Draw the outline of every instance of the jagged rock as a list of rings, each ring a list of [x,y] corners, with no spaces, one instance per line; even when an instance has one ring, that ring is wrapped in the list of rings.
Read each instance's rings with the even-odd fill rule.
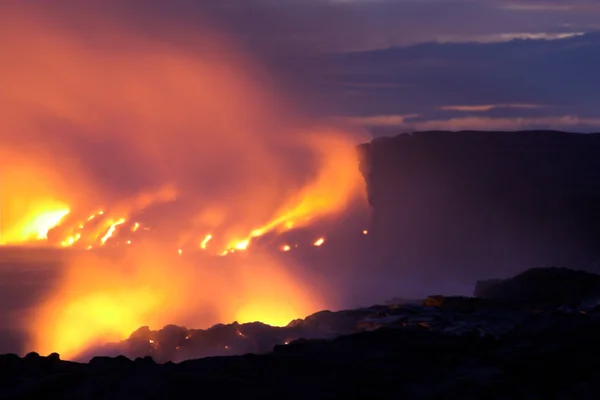
[[[534,309],[551,309],[563,306],[571,309],[575,309],[590,301],[596,301],[600,296],[600,275],[563,268],[534,268],[526,271],[511,278],[492,282],[478,283],[476,286],[474,295],[486,299],[504,302]]]
[[[153,358],[149,356],[145,356],[145,357],[141,358],[143,357],[136,358],[133,362],[136,366],[143,367],[151,367],[155,365],[156,365],[156,363]]]
[[[532,334],[522,330],[510,337],[497,339],[481,338],[476,334],[454,335],[435,334],[424,329],[386,329],[343,336],[333,340],[300,340],[276,347],[271,354],[191,360],[180,364],[157,365],[149,359],[121,360],[98,359],[88,365],[61,361],[56,371],[41,371],[28,365],[25,359],[10,357],[10,363],[0,362],[1,398],[98,398],[123,399],[179,397],[200,390],[207,398],[220,396],[270,399],[387,398],[436,398],[453,399],[476,398],[496,399],[513,398],[568,398],[570,394],[583,398],[595,398],[600,377],[596,364],[599,350],[600,319],[575,314],[548,316],[557,320]],[[127,361],[128,368],[110,367]],[[97,363],[108,366],[100,371]],[[22,367],[14,367],[16,360]]]
[[[423,304],[383,305],[351,310],[320,312],[281,328],[258,323],[244,324],[219,324],[203,331],[170,325],[156,331],[143,327],[118,346],[125,351],[132,351],[131,343],[146,343],[145,352],[132,360],[123,356],[115,358],[95,357],[87,364],[64,362],[56,353],[44,358],[33,352],[23,358],[13,355],[0,356],[0,398],[47,398],[49,393],[58,398],[162,398],[183,396],[191,390],[201,388],[203,395],[256,398],[416,398],[555,398],[557,393],[566,398],[570,394],[593,398],[600,375],[595,367],[599,350],[600,315],[591,310],[572,313],[558,311],[539,313],[525,307],[507,307],[482,299],[451,296],[430,296]],[[214,357],[160,365],[184,351],[184,360],[194,356],[239,354],[255,348],[258,354],[235,357]],[[338,332],[343,328],[349,330],[331,339],[332,332]],[[169,348],[181,342],[180,350]]]
[[[89,365],[99,369],[120,369],[130,367],[133,365],[133,361],[128,358],[124,356],[110,357],[98,356],[91,359]]]

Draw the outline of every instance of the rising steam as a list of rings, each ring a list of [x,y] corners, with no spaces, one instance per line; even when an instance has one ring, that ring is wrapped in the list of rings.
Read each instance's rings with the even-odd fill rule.
[[[144,35],[134,27],[89,15],[83,16],[85,31],[70,30],[64,15],[41,13],[31,9],[12,9],[0,16],[0,47],[4,50],[0,64],[2,78],[0,132],[0,244],[33,244],[82,248],[82,252],[70,258],[58,283],[27,321],[35,351],[58,351],[65,357],[74,357],[90,345],[123,338],[140,326],[173,323],[204,324],[217,321],[256,320],[281,324],[320,308],[319,296],[291,269],[261,255],[237,259],[216,268],[208,257],[200,265],[177,258],[184,248],[219,254],[248,248],[256,236],[302,226],[342,211],[363,192],[354,147],[356,138],[337,128],[304,118],[246,54],[207,27],[194,31],[193,45]],[[131,244],[124,256],[115,259],[94,253],[95,248],[110,244]],[[144,228],[155,235],[125,237]]]

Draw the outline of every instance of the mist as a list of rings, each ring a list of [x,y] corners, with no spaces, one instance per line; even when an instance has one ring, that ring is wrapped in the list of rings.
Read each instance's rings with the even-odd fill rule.
[[[22,302],[23,309],[10,317],[29,339],[21,351],[57,352],[71,359],[95,344],[123,339],[143,324],[157,328],[170,323],[203,328],[219,322],[261,321],[280,325],[327,307],[339,305],[339,296],[322,296],[328,277],[314,278],[313,272],[290,258],[283,260],[252,246],[260,235],[275,235],[318,223],[333,225],[349,210],[365,212],[364,182],[359,172],[355,145],[368,139],[364,132],[314,117],[301,103],[306,100],[262,66],[260,60],[235,43],[218,19],[209,25],[203,17],[191,31],[175,24],[158,26],[150,33],[146,24],[117,8],[101,7],[86,11],[76,7],[56,11],[40,6],[11,6],[0,18],[0,47],[8,49],[0,65],[2,80],[0,138],[3,144],[0,160],[0,243],[20,248],[45,247],[65,248],[52,267],[50,279]],[[329,278],[344,271],[332,257],[326,269]],[[321,232],[309,233],[303,245],[310,248]],[[219,17],[209,6],[206,14]]]

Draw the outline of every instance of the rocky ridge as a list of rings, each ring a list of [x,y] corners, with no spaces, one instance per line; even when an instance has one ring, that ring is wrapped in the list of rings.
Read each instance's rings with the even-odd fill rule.
[[[87,364],[62,361],[57,353],[44,358],[32,352],[23,358],[11,354],[0,356],[0,399],[32,399],[41,398],[150,399],[195,394],[209,396],[234,396],[246,398],[332,399],[341,398],[437,398],[451,399],[478,398],[501,399],[594,398],[600,386],[600,371],[596,367],[596,351],[600,350],[600,309],[593,300],[600,297],[600,292],[590,290],[575,294],[574,285],[582,280],[600,279],[598,275],[558,268],[533,269],[509,279],[494,281],[506,283],[490,291],[494,284],[478,285],[477,291],[484,296],[502,294],[503,302],[490,298],[430,296],[421,303],[390,304],[337,312],[323,311],[280,328],[257,323],[218,325],[206,330],[191,330],[170,325],[157,332],[141,327],[126,341],[108,346],[129,356],[96,356]],[[558,305],[536,300],[552,294],[570,293],[569,305]],[[213,356],[179,363],[165,361],[187,353]],[[560,284],[544,286],[556,276],[560,276]],[[243,355],[224,357],[218,355],[237,353]]]

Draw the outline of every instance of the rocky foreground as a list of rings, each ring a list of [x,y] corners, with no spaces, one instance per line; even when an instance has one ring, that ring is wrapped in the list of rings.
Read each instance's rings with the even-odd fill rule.
[[[532,269],[509,280],[479,282],[476,289],[479,298],[431,296],[421,304],[392,304],[338,312],[320,312],[281,329],[259,324],[220,325],[204,331],[170,326],[158,332],[140,328],[128,341],[111,346],[146,355],[133,360],[124,356],[94,358],[87,364],[62,361],[57,353],[44,358],[32,352],[23,358],[13,355],[0,356],[0,399],[62,398],[127,399],[167,398],[173,396],[233,396],[247,398],[323,399],[362,398],[376,399],[387,398],[476,398],[503,399],[596,398],[600,392],[600,369],[596,365],[600,350],[600,276],[558,268]],[[245,346],[258,348],[257,354],[205,358],[173,363],[159,363],[182,352],[195,353],[240,352]],[[305,338],[292,339],[287,336],[294,333]],[[263,353],[269,344],[284,340]]]

